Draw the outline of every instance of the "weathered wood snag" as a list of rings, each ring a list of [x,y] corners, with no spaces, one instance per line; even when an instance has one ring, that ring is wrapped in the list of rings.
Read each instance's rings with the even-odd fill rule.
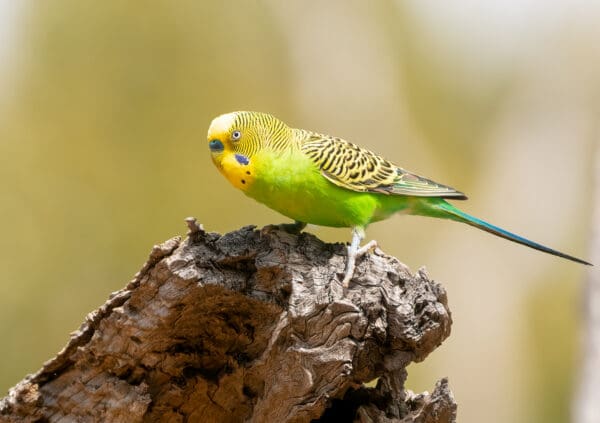
[[[404,389],[407,364],[422,360],[450,334],[451,319],[444,289],[419,270],[414,276],[399,261],[378,251],[359,259],[355,277],[346,293],[341,286],[345,261],[345,247],[340,244],[326,244],[310,234],[293,235],[270,226],[259,231],[250,226],[224,235],[206,232],[189,218],[190,232],[185,242],[176,237],[154,248],[147,263],[125,288],[113,294],[103,306],[89,315],[61,353],[16,385],[0,403],[1,422],[135,422],[139,421],[194,422],[454,422],[457,409],[445,378],[437,383],[433,392],[416,395]],[[379,377],[376,389],[362,384]]]

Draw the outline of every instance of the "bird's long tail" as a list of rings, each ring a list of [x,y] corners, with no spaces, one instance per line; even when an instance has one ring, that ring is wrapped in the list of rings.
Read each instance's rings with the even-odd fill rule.
[[[540,251],[567,259],[579,263],[587,265],[592,265],[592,264],[576,257],[560,252],[517,235],[463,212],[444,200],[440,199],[439,201],[433,202],[428,202],[429,213],[434,213],[436,217],[445,218],[460,222],[465,223],[493,234]],[[417,210],[417,214],[420,214]]]

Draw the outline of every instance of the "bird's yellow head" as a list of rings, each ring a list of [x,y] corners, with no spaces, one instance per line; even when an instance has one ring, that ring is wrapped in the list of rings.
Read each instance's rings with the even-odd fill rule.
[[[271,145],[275,139],[281,138],[288,129],[286,125],[271,115],[255,112],[240,111],[224,114],[215,118],[211,123],[208,132],[207,138],[212,160],[223,175],[237,188],[245,190],[251,185],[254,179],[254,165],[253,160],[258,152]]]

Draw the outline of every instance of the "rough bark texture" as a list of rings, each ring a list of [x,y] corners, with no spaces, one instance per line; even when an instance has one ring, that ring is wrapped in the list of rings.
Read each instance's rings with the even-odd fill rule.
[[[445,378],[438,382],[433,392],[416,395],[404,389],[407,364],[422,360],[450,334],[451,319],[444,290],[421,270],[413,275],[399,261],[378,251],[359,259],[355,277],[346,293],[341,287],[346,251],[342,244],[325,244],[310,234],[292,235],[271,226],[260,231],[249,226],[223,236],[206,232],[191,219],[189,236],[184,242],[176,237],[154,248],[147,263],[125,288],[113,294],[103,306],[89,314],[79,330],[74,333],[66,347],[37,372],[18,383],[0,403],[0,421],[121,422],[154,421],[181,422],[308,422],[312,421],[361,422],[455,422],[456,406]],[[363,383],[379,377],[376,388],[366,388]]]

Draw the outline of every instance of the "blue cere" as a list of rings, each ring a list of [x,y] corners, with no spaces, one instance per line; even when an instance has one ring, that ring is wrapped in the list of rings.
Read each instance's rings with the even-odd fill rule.
[[[224,149],[224,145],[223,144],[220,140],[216,139],[214,139],[209,142],[209,147],[211,151],[221,151]]]

